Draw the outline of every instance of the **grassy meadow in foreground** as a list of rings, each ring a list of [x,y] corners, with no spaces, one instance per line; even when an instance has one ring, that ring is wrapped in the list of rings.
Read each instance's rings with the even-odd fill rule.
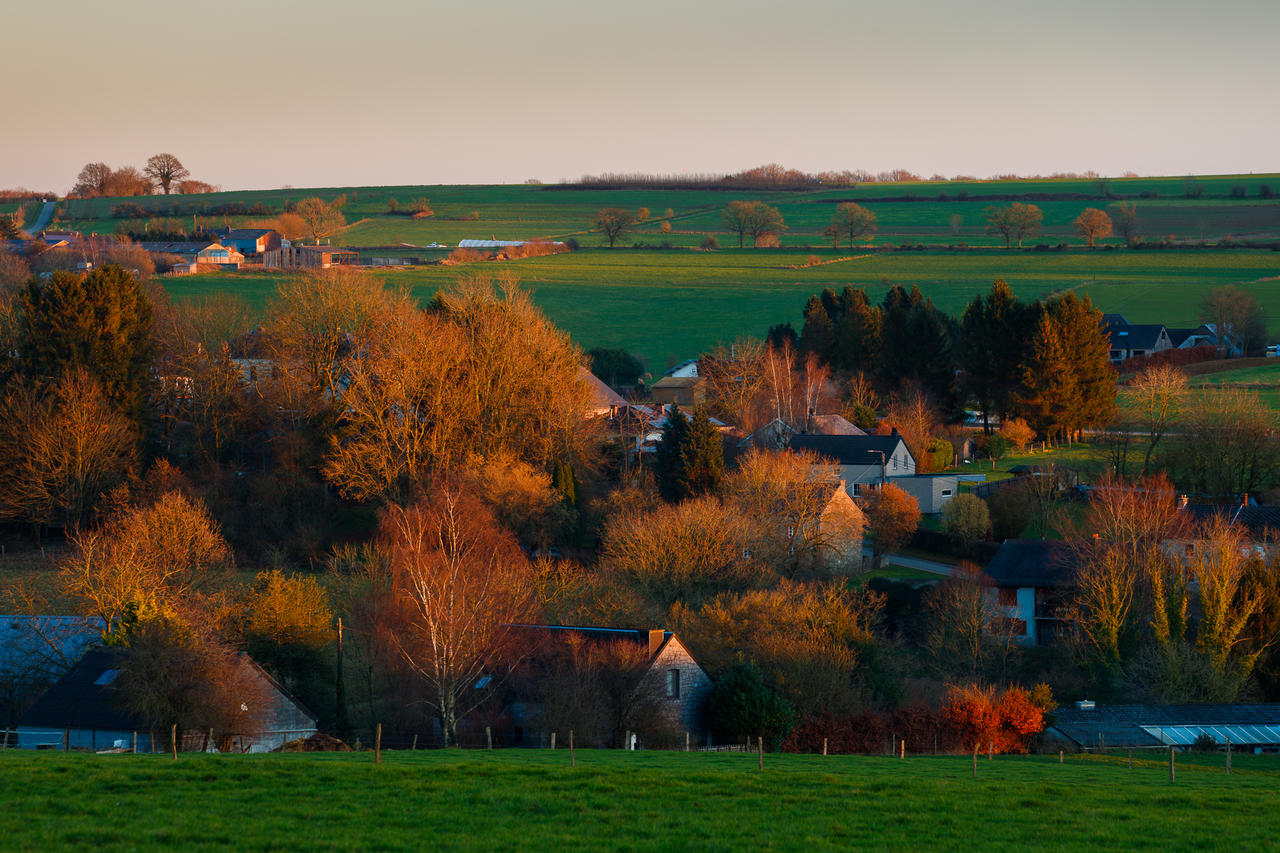
[[[1181,757],[1176,785],[1169,782],[1164,757],[1126,769],[1123,758],[1012,757],[981,760],[975,781],[966,757],[875,758],[768,755],[761,773],[753,755],[579,751],[577,769],[569,768],[567,751],[388,753],[379,767],[368,754],[225,757],[185,754],[175,763],[162,756],[110,756],[10,753],[0,761],[0,833],[7,849],[466,849],[649,850],[672,849],[941,849],[1148,850],[1268,849],[1280,828],[1280,760],[1238,755],[1235,775],[1224,774],[1220,757]]]
[[[462,275],[515,271],[543,311],[582,347],[622,347],[645,357],[651,370],[659,372],[670,364],[742,335],[762,336],[774,323],[791,322],[799,326],[804,300],[825,287],[864,286],[877,301],[885,290],[884,281],[918,286],[943,309],[958,316],[975,294],[986,292],[995,278],[1004,277],[1023,300],[1070,288],[1090,296],[1102,310],[1124,313],[1131,322],[1156,322],[1176,326],[1197,324],[1197,309],[1208,286],[1240,283],[1259,296],[1271,328],[1280,328],[1280,253],[1268,251],[1146,251],[1010,252],[991,250],[956,253],[940,251],[875,253],[726,250],[716,252],[619,250],[585,251],[518,261],[374,271],[393,285],[407,287],[423,301],[439,288],[449,289]],[[214,292],[233,293],[259,309],[271,298],[280,275],[219,273],[165,280],[165,286],[177,300]]]

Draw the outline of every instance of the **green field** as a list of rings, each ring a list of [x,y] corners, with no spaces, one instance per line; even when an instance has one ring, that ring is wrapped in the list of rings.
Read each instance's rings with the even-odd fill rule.
[[[1207,287],[1238,282],[1254,292],[1268,313],[1269,327],[1280,330],[1280,253],[1254,250],[1186,251],[1009,252],[997,250],[864,253],[850,257],[849,251],[818,250],[818,259],[836,261],[807,267],[810,252],[733,250],[714,252],[601,249],[517,261],[376,271],[393,285],[409,287],[421,300],[469,273],[514,270],[552,321],[569,332],[582,347],[623,347],[644,356],[653,371],[743,335],[761,336],[776,322],[799,323],[804,300],[824,287],[865,286],[874,300],[885,292],[884,281],[918,286],[943,309],[957,315],[975,294],[987,291],[995,278],[1004,277],[1022,298],[1029,299],[1070,288],[1089,295],[1102,310],[1124,313],[1131,322],[1195,326],[1198,306]],[[279,279],[275,274],[211,274],[165,280],[176,300],[213,292],[234,293],[259,308],[270,298]]]
[[[1279,175],[1199,177],[1200,198],[1187,198],[1183,178],[1114,179],[1105,197],[1092,180],[926,182],[796,190],[602,189],[534,185],[319,188],[214,193],[196,196],[153,196],[126,200],[162,216],[177,212],[190,221],[192,205],[210,207],[233,201],[249,206],[260,203],[278,214],[286,201],[317,195],[328,200],[344,194],[349,227],[338,238],[346,245],[358,248],[454,243],[465,238],[527,239],[576,237],[589,245],[599,245],[603,238],[586,232],[593,213],[603,207],[649,208],[653,218],[623,238],[623,244],[668,242],[677,246],[696,246],[708,234],[715,234],[726,247],[737,239],[725,233],[720,218],[722,206],[733,199],[759,199],[778,206],[788,225],[782,244],[791,246],[828,245],[821,233],[840,201],[862,201],[880,217],[876,245],[908,243],[998,245],[999,239],[985,232],[985,207],[1009,203],[1001,196],[1019,196],[1043,208],[1045,230],[1030,243],[1080,243],[1071,223],[1084,207],[1112,207],[1122,198],[1137,204],[1141,231],[1148,239],[1213,240],[1224,238],[1273,240],[1280,237],[1280,201],[1260,195],[1263,185],[1280,192]],[[85,233],[111,233],[119,223],[111,218],[111,209],[123,199],[101,199],[67,201],[66,219]],[[388,215],[387,202],[393,197],[405,208],[418,197],[428,198],[436,215],[420,220]],[[205,226],[246,225],[270,216],[205,216],[199,219]],[[673,210],[670,235],[657,230],[667,208]],[[1244,188],[1244,197],[1231,197],[1232,188]],[[1102,242],[1118,245],[1118,236]]]
[[[1228,370],[1195,377],[1193,383],[1203,385],[1234,385],[1280,387],[1280,358],[1269,364],[1249,366],[1238,370]]]
[[[1237,773],[1227,777],[1218,758],[1182,757],[1176,784],[1169,783],[1165,761],[1141,761],[1131,771],[1117,758],[1000,757],[980,763],[976,781],[965,757],[876,758],[767,755],[762,773],[753,755],[579,751],[577,769],[569,768],[567,751],[391,753],[376,767],[370,755],[181,756],[176,763],[164,757],[10,753],[0,760],[0,836],[8,850],[94,849],[173,850],[459,849],[464,850],[816,850],[1136,850],[1273,849],[1280,826],[1280,768],[1276,758],[1237,757]]]

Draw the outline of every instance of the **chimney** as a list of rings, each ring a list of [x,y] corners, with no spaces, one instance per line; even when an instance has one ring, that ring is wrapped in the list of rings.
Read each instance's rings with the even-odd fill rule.
[[[664,641],[666,633],[664,629],[650,629],[648,632],[648,652],[650,657],[655,656]]]
[[[1188,506],[1189,502],[1189,498],[1186,494],[1180,495],[1180,506],[1184,508]]]
[[[895,426],[893,426],[891,432],[890,437],[900,437],[899,429]]]

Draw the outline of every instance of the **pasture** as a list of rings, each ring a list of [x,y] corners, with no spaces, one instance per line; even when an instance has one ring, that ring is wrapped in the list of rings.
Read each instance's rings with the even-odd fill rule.
[[[159,216],[176,216],[186,225],[197,223],[210,227],[264,223],[287,203],[314,195],[329,200],[343,195],[348,226],[337,239],[354,248],[455,244],[465,238],[533,239],[574,237],[587,245],[602,245],[603,238],[588,231],[592,215],[602,207],[649,208],[652,217],[622,237],[622,245],[641,243],[695,247],[708,235],[715,235],[724,246],[736,245],[737,238],[725,231],[720,215],[725,203],[737,199],[759,199],[779,207],[789,228],[781,237],[784,247],[830,246],[821,233],[841,201],[862,202],[880,218],[874,244],[910,244],[996,246],[1002,241],[985,231],[985,208],[1019,199],[1037,204],[1044,211],[1044,231],[1028,244],[1080,243],[1071,223],[1086,206],[1113,210],[1122,198],[1137,205],[1140,231],[1151,240],[1280,239],[1280,175],[1244,175],[1195,178],[1193,198],[1184,178],[1112,179],[1103,193],[1093,180],[923,182],[777,190],[739,189],[590,189],[572,185],[422,186],[288,189],[117,199],[70,200],[66,203],[65,220],[85,233],[113,233],[122,222],[112,218],[112,207],[125,200]],[[389,213],[388,200],[395,199],[404,211],[415,198],[428,198],[435,215],[419,220]],[[270,214],[226,216],[203,212],[229,202],[264,206]],[[671,233],[661,233],[662,221],[669,220]],[[1117,246],[1119,236],[1101,242]]]
[[[462,275],[515,272],[547,316],[583,347],[622,347],[645,357],[650,369],[659,372],[671,364],[743,335],[762,336],[772,324],[790,322],[799,327],[804,301],[824,288],[865,287],[872,299],[882,298],[887,283],[916,285],[942,309],[957,316],[976,294],[987,291],[995,278],[1004,277],[1023,300],[1069,289],[1088,295],[1105,311],[1123,313],[1132,323],[1157,322],[1175,326],[1196,325],[1198,305],[1208,287],[1230,283],[1241,284],[1259,296],[1271,328],[1280,329],[1280,253],[1255,250],[1209,251],[1118,251],[1024,252],[996,250],[853,253],[848,251],[724,250],[713,252],[673,250],[595,249],[519,261],[375,270],[392,285],[406,287],[424,302],[438,289],[450,289]],[[216,292],[235,294],[259,310],[269,301],[280,278],[276,273],[218,273],[164,280],[166,289],[179,300]],[[821,263],[808,266],[812,255]]]
[[[375,849],[544,850],[823,850],[1122,849],[1135,850],[1270,849],[1280,826],[1280,767],[1275,757],[1236,756],[1236,773],[1225,775],[1220,756],[1180,756],[1177,782],[1170,783],[1163,753],[1127,769],[1124,758],[1072,756],[1062,765],[1056,756],[983,758],[973,780],[968,757],[884,757],[767,755],[761,772],[753,754],[578,751],[576,769],[563,750],[386,753],[378,766],[370,753],[237,756],[181,755],[176,763],[163,756],[7,753],[0,761],[0,830],[8,849],[255,850]]]

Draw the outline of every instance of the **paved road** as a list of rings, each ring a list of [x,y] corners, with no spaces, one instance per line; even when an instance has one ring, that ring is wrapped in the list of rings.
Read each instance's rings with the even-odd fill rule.
[[[881,559],[884,565],[896,565],[944,576],[951,576],[958,574],[958,567],[950,564],[902,555],[886,555]],[[872,552],[868,549],[864,549],[864,556],[871,558]]]
[[[27,231],[34,236],[46,228],[53,215],[56,206],[56,202],[51,201],[45,203],[36,221]]]

